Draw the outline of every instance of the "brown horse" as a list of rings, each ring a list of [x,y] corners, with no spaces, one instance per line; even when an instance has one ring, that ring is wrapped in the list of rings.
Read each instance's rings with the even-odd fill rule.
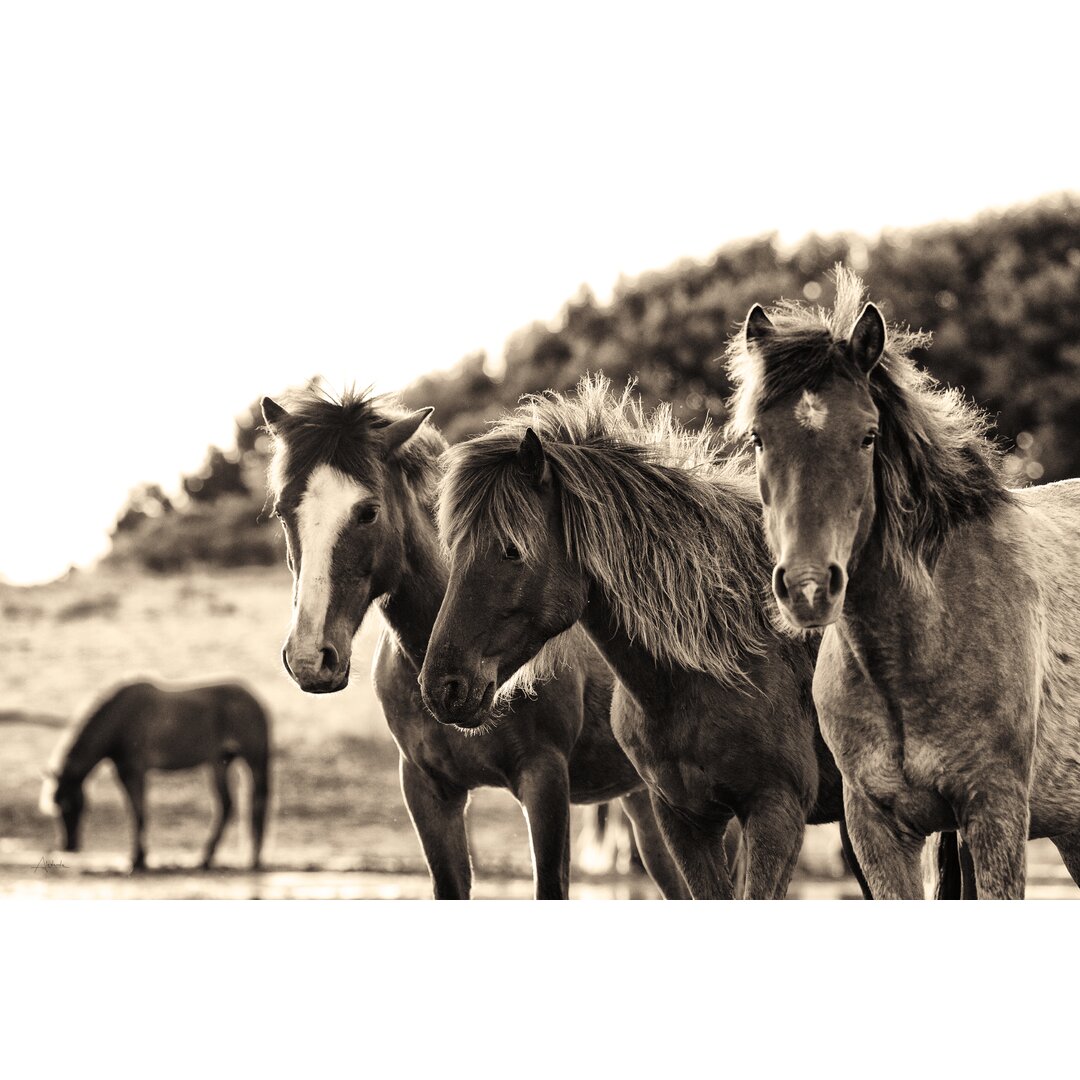
[[[733,424],[753,441],[768,538],[776,557],[771,584],[782,613],[794,628],[825,631],[813,689],[824,733],[843,773],[850,835],[876,897],[919,897],[919,848],[933,830],[959,828],[973,859],[979,897],[1022,898],[1027,837],[1051,837],[1075,880],[1080,881],[1080,587],[1080,483],[1072,481],[1021,491],[1007,491],[983,416],[954,392],[943,390],[907,356],[926,336],[887,326],[856,277],[840,268],[832,311],[782,303],[769,314],[755,305],[731,350],[736,394]]]
[[[563,669],[532,696],[518,695],[509,705],[514,723],[491,724],[482,736],[438,726],[423,707],[417,680],[448,577],[434,523],[434,498],[445,440],[427,420],[430,410],[409,413],[389,399],[346,393],[339,402],[313,391],[295,399],[287,410],[267,397],[262,412],[275,441],[270,490],[288,541],[288,561],[294,576],[293,620],[283,652],[284,668],[305,692],[334,692],[347,685],[353,637],[370,604],[377,603],[386,624],[374,662],[374,685],[399,751],[402,792],[426,858],[436,899],[469,898],[473,876],[464,816],[471,790],[489,785],[510,790],[523,807],[530,835],[537,899],[565,899],[569,892],[570,802],[590,804],[620,797],[631,819],[645,866],[666,897],[685,898],[687,890],[665,847],[641,781],[612,735],[609,718],[612,680],[601,658],[588,646],[576,649]]]
[[[102,760],[112,760],[130,803],[134,819],[133,870],[145,869],[144,829],[146,776],[150,769],[179,770],[210,764],[216,797],[215,817],[201,866],[207,869],[234,808],[228,785],[228,766],[236,757],[246,761],[253,777],[251,820],[254,868],[259,866],[269,791],[270,736],[267,714],[249,690],[237,684],[210,685],[186,689],[164,689],[149,682],[133,682],[109,693],[78,727],[73,738],[58,751],[59,765],[46,776],[40,804],[45,812],[59,814],[65,851],[79,851],[81,819],[84,807],[83,781]]]
[[[552,394],[528,400],[487,434],[451,449],[439,506],[440,530],[451,554],[449,586],[428,649],[421,680],[428,707],[446,724],[483,724],[506,692],[550,665],[578,621],[619,678],[611,714],[616,736],[648,786],[665,839],[695,898],[730,898],[734,891],[723,846],[724,831],[733,817],[741,823],[746,853],[746,897],[784,897],[796,863],[807,822],[832,822],[842,818],[841,777],[818,731],[810,690],[817,644],[779,631],[768,598],[769,567],[752,475],[741,461],[719,463],[710,435],[692,436],[676,427],[665,407],[647,421],[628,394],[614,398],[605,379],[583,380],[575,396]]]

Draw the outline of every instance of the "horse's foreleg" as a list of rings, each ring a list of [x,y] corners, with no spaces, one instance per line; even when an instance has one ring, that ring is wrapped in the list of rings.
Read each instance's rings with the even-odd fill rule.
[[[795,798],[785,793],[774,799],[758,804],[743,822],[743,833],[747,854],[746,882],[744,895],[746,899],[781,899],[785,896],[798,859],[805,831],[805,810]]]
[[[202,869],[208,869],[227,824],[231,817],[233,806],[228,780],[228,761],[220,760],[213,764],[213,774],[214,790],[217,797],[215,808],[215,817],[210,836],[207,843],[201,865]]]
[[[873,802],[850,785],[844,785],[845,820],[858,862],[876,899],[924,899],[924,892],[921,867],[921,855],[925,837],[900,830],[896,822],[886,817]]]
[[[132,810],[134,827],[132,869],[136,871],[145,869],[144,831],[145,827],[145,773],[132,769],[118,768],[118,777],[128,796]]]
[[[553,756],[529,765],[519,778],[517,794],[527,821],[533,858],[536,899],[568,899],[570,851],[570,800],[568,767],[565,758]]]
[[[638,849],[647,872],[665,899],[690,899],[689,890],[664,840],[654,814],[648,791],[643,788],[622,797],[621,803],[631,822]]]
[[[692,898],[696,900],[721,899],[733,899],[733,889],[722,840],[726,822],[715,822],[713,832],[707,833],[685,821],[651,791],[650,798],[656,820],[668,848],[689,889]]]
[[[1029,829],[1028,792],[1019,782],[1005,791],[1003,784],[987,783],[972,786],[978,793],[957,809],[963,840],[970,848],[975,870],[976,887],[979,899],[1024,899],[1026,871],[1026,845]]]
[[[422,847],[432,880],[434,898],[438,900],[466,900],[471,895],[472,870],[465,824],[465,812],[468,795],[466,790],[447,791],[436,788],[426,774],[402,756],[400,760],[400,782],[405,803]]]
[[[842,817],[839,823],[841,846],[845,862],[849,870],[855,878],[859,886],[863,899],[873,899],[873,894],[863,872],[851,841],[846,822]]]

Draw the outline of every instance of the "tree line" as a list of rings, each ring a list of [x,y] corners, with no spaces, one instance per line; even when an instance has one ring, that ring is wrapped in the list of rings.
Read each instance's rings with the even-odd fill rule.
[[[536,322],[516,332],[494,363],[481,352],[466,357],[450,369],[422,377],[402,392],[409,406],[435,405],[435,419],[451,442],[473,435],[528,392],[570,389],[585,371],[603,371],[618,385],[633,376],[646,403],[669,401],[684,423],[724,422],[729,385],[721,356],[752,302],[770,303],[781,297],[831,303],[830,269],[839,261],[861,274],[888,318],[933,332],[933,346],[915,358],[945,383],[960,387],[990,413],[1007,453],[1006,466],[1015,483],[1050,481],[1080,473],[1080,195],[1060,194],[1003,212],[988,212],[969,221],[890,231],[871,241],[852,234],[808,238],[784,248],[774,234],[728,244],[705,262],[688,260],[617,284],[610,302],[602,303],[584,286],[550,323]],[[268,444],[255,403],[237,419],[234,445],[226,450],[211,446],[201,470],[183,478],[180,494],[171,498],[156,484],[136,488],[116,520],[110,558],[165,572],[197,562],[228,566],[277,563],[282,558],[281,539],[263,511]]]

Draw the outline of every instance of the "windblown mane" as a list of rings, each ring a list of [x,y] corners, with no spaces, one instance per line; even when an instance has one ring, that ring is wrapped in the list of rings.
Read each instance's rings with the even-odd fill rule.
[[[525,398],[516,411],[495,424],[488,433],[451,449],[439,501],[440,532],[446,545],[467,560],[491,541],[514,543],[526,560],[547,525],[534,490],[515,462],[525,430],[530,427],[541,437],[561,504],[565,553],[604,590],[622,629],[661,662],[707,673],[727,685],[745,685],[747,656],[763,653],[775,631],[768,601],[769,561],[762,534],[755,482],[743,459],[722,461],[713,432],[689,433],[675,422],[667,405],[647,417],[629,388],[615,397],[606,377],[583,378],[572,396],[553,392]]]
[[[870,392],[880,415],[875,467],[877,513],[874,527],[886,559],[911,584],[929,585],[929,571],[948,532],[964,520],[983,515],[1011,497],[1003,482],[998,447],[986,436],[991,423],[986,415],[954,389],[942,387],[928,372],[918,369],[909,354],[930,344],[930,334],[889,325],[885,353],[869,376]],[[867,298],[862,279],[838,264],[835,271],[836,297],[831,310],[784,300],[767,311],[774,329],[749,348],[743,330],[728,344],[728,371],[735,387],[728,430],[734,436],[748,435],[757,413],[804,391],[816,391],[834,376],[858,383],[867,379],[851,359],[847,341]]]
[[[327,464],[362,482],[370,482],[381,464],[381,430],[410,412],[395,395],[370,396],[370,390],[347,389],[339,397],[318,386],[286,395],[282,402],[287,411],[275,424],[272,432],[273,452],[268,480],[271,497],[280,498],[283,492],[319,464]],[[425,424],[394,454],[394,461],[409,484],[421,493],[425,505],[433,505],[439,474],[438,460],[447,445],[433,424]]]

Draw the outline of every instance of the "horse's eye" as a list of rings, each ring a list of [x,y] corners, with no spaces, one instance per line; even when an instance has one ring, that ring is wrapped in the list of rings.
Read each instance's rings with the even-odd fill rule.
[[[756,451],[760,451],[763,447],[761,439],[757,432],[751,432],[750,437],[750,443]]]
[[[354,519],[357,524],[365,525],[373,523],[378,518],[378,507],[370,505],[359,506],[354,513]]]
[[[503,558],[507,560],[520,560],[521,557],[520,552],[516,546],[512,543],[507,543],[504,549]]]
[[[863,439],[861,443],[861,447],[868,449],[874,446],[877,436],[877,432],[869,432]]]

